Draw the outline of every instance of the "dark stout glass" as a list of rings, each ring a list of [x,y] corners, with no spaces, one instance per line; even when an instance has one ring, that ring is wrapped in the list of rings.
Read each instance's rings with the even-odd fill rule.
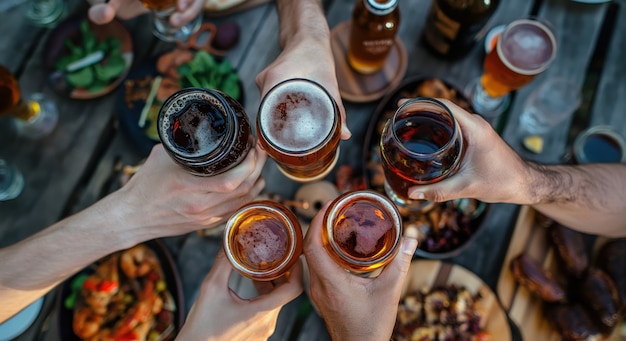
[[[162,106],[158,116],[158,132],[163,145],[174,161],[193,174],[204,176],[210,176],[220,174],[233,168],[243,160],[254,143],[254,137],[246,114],[242,106],[235,100],[229,96],[217,90],[194,88],[188,88],[171,95]]]
[[[395,205],[386,197],[376,192],[366,190],[345,193],[334,200],[326,212],[323,223],[322,236],[324,246],[331,257],[341,266],[352,273],[366,276],[376,270],[380,269],[390,262],[397,255],[400,238],[402,234],[402,222],[401,217]]]
[[[412,186],[437,182],[453,174],[457,169],[460,163],[463,146],[463,140],[458,125],[451,112],[443,103],[431,98],[415,98],[404,103],[388,121],[383,130],[380,142],[382,164],[385,176],[385,190],[389,197],[398,205],[410,209],[417,209],[423,205],[424,201],[412,200],[408,198],[408,189]]]
[[[305,79],[289,79],[274,86],[263,98],[257,116],[257,133],[260,144],[270,157],[275,160],[281,172],[291,179],[298,182],[308,182],[321,179],[330,173],[337,161],[339,150],[341,120],[338,107],[331,95],[318,83]]]
[[[303,241],[301,227],[296,217],[287,207],[272,201],[255,201],[244,206],[234,213],[228,221],[223,236],[223,243],[226,255],[235,269],[242,275],[255,280],[267,281],[275,279],[281,276],[291,269],[302,252],[302,245]]]

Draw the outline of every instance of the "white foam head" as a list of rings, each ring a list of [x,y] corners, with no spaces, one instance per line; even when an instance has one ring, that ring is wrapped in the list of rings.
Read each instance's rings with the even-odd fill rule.
[[[509,68],[519,74],[528,75],[533,75],[542,72],[548,67],[555,56],[557,47],[555,36],[550,29],[538,21],[527,19],[520,19],[505,30],[506,38],[497,44],[497,51],[503,63]]]
[[[293,80],[281,84],[271,90],[264,98],[259,113],[259,124],[269,143],[281,149],[294,152],[306,151],[314,148],[321,144],[331,134],[336,118],[335,108],[332,98],[320,87],[310,82],[303,80]]]

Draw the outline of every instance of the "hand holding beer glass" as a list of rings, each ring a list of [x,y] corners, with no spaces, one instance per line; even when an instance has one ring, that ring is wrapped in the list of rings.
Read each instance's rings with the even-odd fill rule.
[[[381,157],[385,178],[384,188],[387,194],[398,207],[414,211],[424,211],[433,204],[429,201],[409,199],[408,190],[412,186],[434,183],[453,175],[459,167],[463,151],[463,138],[459,126],[450,109],[438,100],[430,98],[420,97],[408,100],[400,106],[392,117],[387,121],[381,135],[380,146]]]
[[[534,18],[517,19],[510,23],[501,34],[497,41],[496,45],[487,55],[484,62],[484,71],[481,77],[470,85],[468,92],[468,96],[475,110],[489,121],[495,118],[506,110],[510,101],[510,93],[521,88],[530,82],[538,75],[547,69],[556,56],[557,46],[555,35],[547,22]]]
[[[330,94],[319,84],[311,80],[299,78],[292,78],[279,83],[269,90],[262,100],[257,117],[257,133],[260,144],[270,157],[277,162],[279,170],[291,180],[302,183],[320,180],[331,172],[338,159],[341,128],[341,118],[337,104]]]
[[[35,93],[26,98],[23,98],[18,82],[12,73],[5,67],[0,64],[0,117],[5,116],[9,116],[13,118],[19,135],[25,137],[34,139],[43,137],[49,134],[56,126],[58,119],[58,110],[55,104],[42,93]]]
[[[202,22],[202,13],[200,10],[194,19],[181,26],[174,26],[170,21],[172,15],[176,12],[177,0],[141,0],[141,2],[144,6],[152,11],[154,15],[153,30],[154,35],[163,41],[170,42],[183,41],[189,38],[192,34],[198,30]]]

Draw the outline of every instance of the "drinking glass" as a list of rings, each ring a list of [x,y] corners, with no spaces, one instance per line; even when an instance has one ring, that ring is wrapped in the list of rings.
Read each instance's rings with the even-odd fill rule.
[[[251,279],[261,281],[271,281],[283,275],[291,269],[302,252],[303,240],[301,227],[295,215],[284,205],[267,200],[258,200],[245,205],[232,215],[226,224],[223,236],[223,242],[225,254],[237,272]]]
[[[414,211],[422,211],[433,206],[431,202],[423,200],[413,200],[408,197],[408,189],[416,185],[433,183],[444,179],[455,173],[460,163],[463,149],[463,138],[458,124],[449,108],[439,101],[432,98],[418,97],[407,101],[399,107],[392,117],[387,121],[381,135],[380,146],[381,157],[385,178],[384,188],[390,199],[400,207]]]
[[[3,159],[0,159],[0,201],[4,201],[14,199],[20,195],[24,187],[24,179],[23,175],[18,168],[14,165],[7,162]]]
[[[19,135],[33,139],[41,138],[49,134],[56,126],[58,119],[58,110],[55,104],[42,93],[34,93],[27,97],[23,98],[17,81],[13,74],[5,67],[0,64],[0,116],[8,116],[12,117]]]
[[[273,87],[262,99],[257,117],[257,133],[260,144],[272,159],[276,161],[280,171],[291,180],[302,183],[315,181],[323,178],[331,172],[338,159],[340,135],[341,120],[337,104],[332,97],[319,83],[306,79],[294,78],[282,82]]]
[[[165,101],[160,110],[157,119],[157,127],[159,136],[164,148],[171,158],[183,168],[192,174],[200,176],[214,176],[225,172],[235,167],[243,161],[250,150],[254,145],[255,139],[246,114],[241,104],[227,94],[217,90],[201,88],[187,88],[174,93]]]
[[[176,0],[141,0],[142,4],[153,12],[154,16],[153,27],[153,32],[155,36],[164,41],[169,42],[184,41],[188,39],[192,34],[198,30],[202,22],[202,11],[191,21],[181,26],[175,26],[170,23],[170,18],[176,11]]]
[[[540,84],[528,97],[519,118],[520,128],[524,133],[540,135],[548,132],[571,117],[582,101],[580,86],[571,79],[560,77],[551,77]]]
[[[507,109],[510,102],[510,93],[523,87],[548,68],[556,56],[557,44],[553,31],[546,21],[535,18],[522,18],[514,21],[507,25],[497,41],[496,46],[485,57],[482,76],[470,84],[468,88],[468,97],[477,112],[491,122]]]
[[[349,272],[364,277],[368,277],[376,273],[393,260],[398,251],[402,232],[402,219],[395,205],[386,197],[376,192],[367,190],[361,190],[344,193],[335,199],[330,205],[324,217],[322,232],[322,238],[324,246],[332,259]]]
[[[63,16],[65,12],[65,5],[64,0],[31,0],[27,11],[26,16],[33,24],[46,27],[51,26],[58,22]]]

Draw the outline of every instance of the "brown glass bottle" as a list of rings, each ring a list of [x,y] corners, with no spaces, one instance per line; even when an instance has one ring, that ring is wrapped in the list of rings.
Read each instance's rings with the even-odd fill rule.
[[[352,17],[348,51],[348,61],[350,66],[359,73],[368,74],[374,73],[382,68],[393,45],[400,21],[400,14],[397,5],[397,0],[357,0],[354,7]]]
[[[499,5],[500,0],[434,0],[423,31],[422,38],[423,43],[433,52],[437,55],[449,59],[464,57],[485,34],[487,29],[487,23]]]

